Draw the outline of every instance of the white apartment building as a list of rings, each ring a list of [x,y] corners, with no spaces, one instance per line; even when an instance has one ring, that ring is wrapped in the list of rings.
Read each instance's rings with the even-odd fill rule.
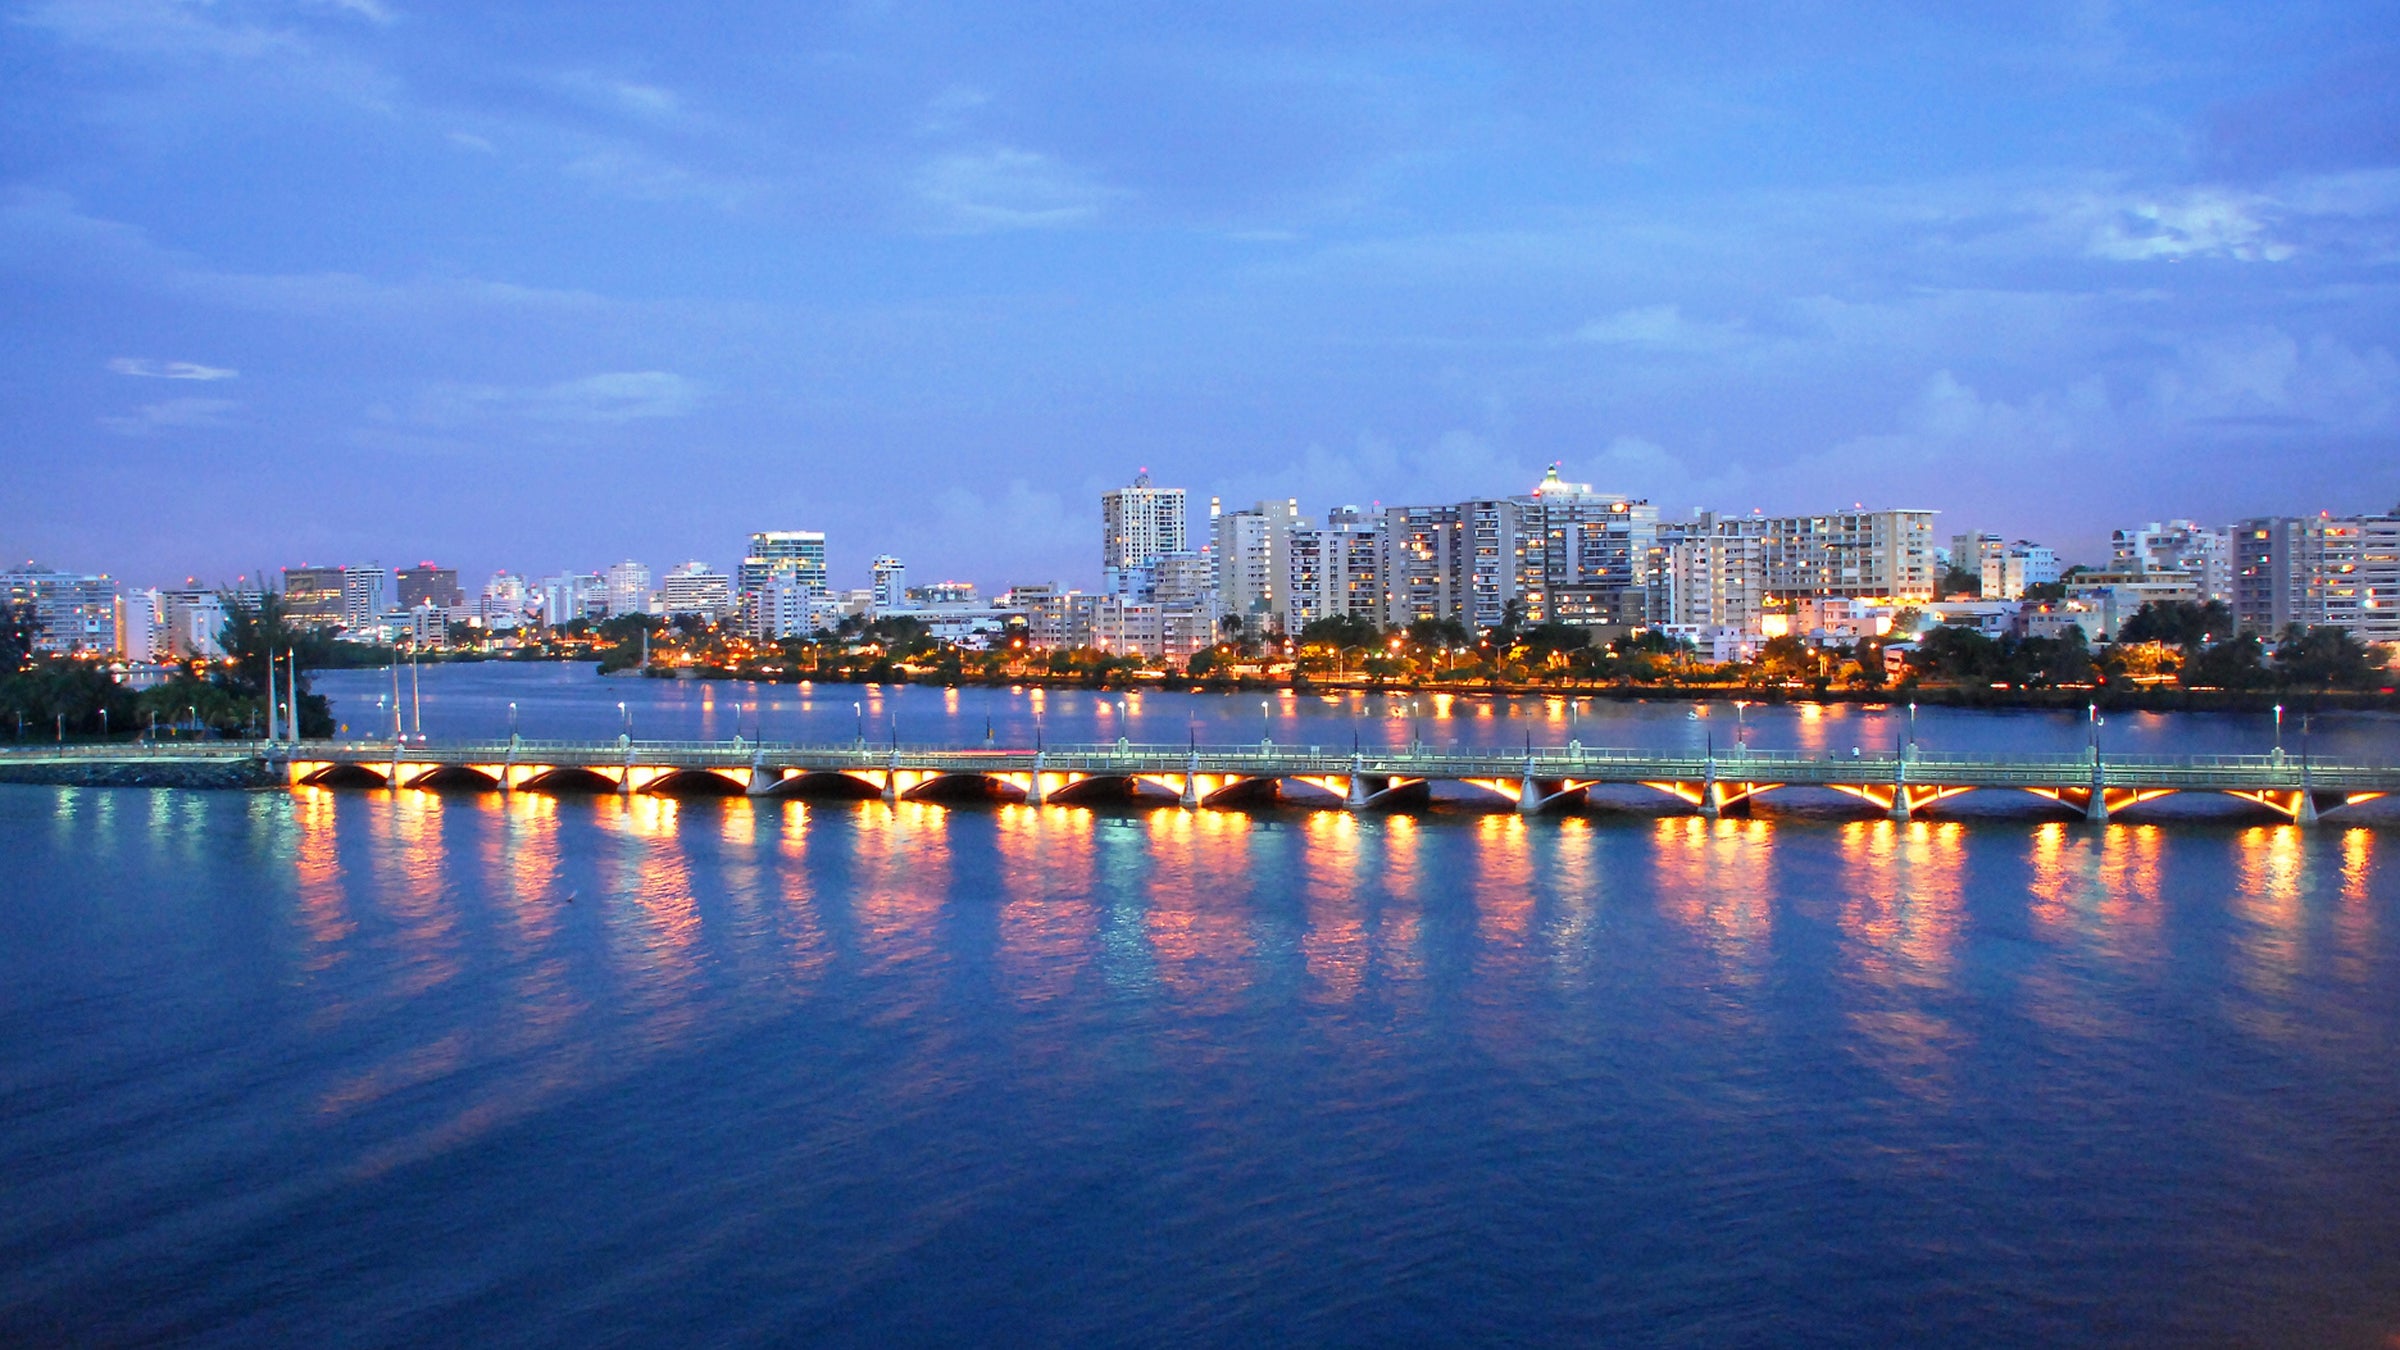
[[[662,579],[660,588],[661,610],[669,618],[693,615],[715,623],[733,612],[732,578],[714,571],[706,563],[694,560],[672,566]]]
[[[1255,631],[1292,629],[1287,591],[1291,564],[1291,532],[1305,525],[1295,500],[1263,501],[1246,510],[1222,513],[1218,502],[1212,498],[1211,510],[1218,604],[1224,613],[1240,616]]]
[[[2152,523],[2112,533],[2111,573],[2183,573],[2192,577],[2202,600],[2230,601],[2232,565],[2231,531],[2210,528],[2182,519]]]
[[[884,554],[874,559],[870,567],[871,585],[874,608],[880,612],[897,612],[909,608],[907,569],[903,561],[894,555]]]
[[[610,616],[650,613],[651,605],[652,572],[648,566],[632,560],[626,560],[610,566],[604,574],[607,611]]]
[[[2056,582],[2060,578],[2061,566],[2054,549],[2019,539],[1996,551],[1987,550],[1982,554],[1980,584],[1982,598],[2010,600],[2021,598],[2028,587]]]
[[[494,573],[481,589],[477,606],[478,616],[486,629],[494,631],[508,631],[522,626],[527,618],[529,600],[527,583],[523,577],[504,570]]]
[[[342,625],[347,628],[366,628],[374,625],[397,606],[395,578],[391,570],[378,563],[346,566],[342,569]]]
[[[1146,469],[1139,473],[1132,485],[1102,493],[1103,539],[1103,575],[1146,566],[1155,556],[1186,551],[1186,494],[1184,489],[1154,487]]]

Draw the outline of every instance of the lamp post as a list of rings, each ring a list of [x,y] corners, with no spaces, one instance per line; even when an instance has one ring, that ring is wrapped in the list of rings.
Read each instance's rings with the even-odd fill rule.
[[[2097,711],[2096,702],[2087,704],[2088,734],[2088,742],[2092,755],[2097,756],[2097,733],[2102,723]]]
[[[854,701],[853,707],[856,720],[856,741],[858,746],[863,748],[864,741],[863,702]]]
[[[1907,705],[1908,717],[1908,746],[1910,757],[1913,758],[1917,746],[1916,723],[1917,705],[1912,701]]]
[[[1262,699],[1261,703],[1262,715],[1262,744],[1272,744],[1271,725],[1271,704],[1269,700]]]
[[[2281,736],[2284,708],[2282,704],[2275,704],[2273,708],[2275,742],[2274,747],[2274,757],[2277,763],[2281,762],[2284,756]]]
[[[513,700],[508,703],[509,723],[509,730],[512,741],[517,737],[519,725],[518,704]]]
[[[622,720],[622,735],[630,741],[630,713],[627,703],[620,700],[617,704]]]

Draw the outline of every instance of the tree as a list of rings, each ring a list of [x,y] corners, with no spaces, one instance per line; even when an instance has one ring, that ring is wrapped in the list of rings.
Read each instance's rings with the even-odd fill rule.
[[[2187,655],[2201,646],[2231,638],[2236,628],[2233,614],[2224,602],[2213,600],[2204,604],[2190,601],[2148,601],[2119,627],[2115,640],[2120,643],[2160,642],[2182,648]]]
[[[1419,618],[1408,625],[1405,631],[1407,641],[1420,648],[1463,647],[1471,645],[1472,640],[1463,625],[1456,619]]]
[[[1491,641],[1496,651],[1505,652],[1515,646],[1524,621],[1525,613],[1522,601],[1517,598],[1511,598],[1505,603],[1501,619],[1491,632]]]
[[[36,632],[34,611],[29,604],[0,605],[0,677],[25,669],[33,657]]]
[[[2294,623],[2286,628],[2274,651],[2274,673],[2279,680],[2293,685],[2327,689],[2366,689],[2381,681],[2386,659],[2357,641],[2346,629],[2329,626],[2306,627]]]
[[[1299,639],[1303,645],[1320,646],[1337,650],[1372,647],[1382,643],[1383,633],[1379,626],[1364,618],[1338,614],[1311,621],[1300,630]]]
[[[1980,579],[1978,575],[1953,564],[1947,567],[1937,587],[1937,598],[1980,598]]]
[[[220,602],[227,618],[216,639],[228,658],[217,674],[218,681],[246,700],[256,700],[257,710],[263,711],[269,680],[269,661],[291,651],[301,667],[296,673],[278,661],[275,680],[279,701],[288,700],[299,707],[301,735],[317,737],[331,736],[336,728],[328,700],[309,691],[308,669],[325,665],[332,652],[332,639],[320,630],[299,628],[291,622],[283,597],[269,591],[254,604],[236,592],[220,592]],[[287,680],[297,680],[297,694],[283,687]]]
[[[2210,646],[2186,660],[2179,674],[2179,681],[2184,687],[2235,690],[2259,689],[2270,683],[2271,677],[2265,667],[2263,647],[2256,635],[2246,632]]]
[[[1532,626],[1524,631],[1520,640],[1528,650],[1545,656],[1554,653],[1566,653],[1590,647],[1592,635],[1589,628],[1554,621]]]

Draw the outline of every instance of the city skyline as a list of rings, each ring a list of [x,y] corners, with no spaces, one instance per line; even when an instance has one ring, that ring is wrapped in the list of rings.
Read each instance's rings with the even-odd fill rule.
[[[544,6],[22,4],[0,38],[14,73],[0,182],[0,264],[15,362],[0,390],[15,468],[41,485],[0,515],[7,553],[148,578],[245,574],[303,559],[436,557],[472,576],[530,558],[705,558],[765,517],[826,531],[841,573],[890,550],[924,573],[1071,577],[1088,557],[1086,504],[1136,467],[1233,501],[1436,502],[1531,482],[1548,461],[1667,512],[1797,513],[1879,501],[2089,557],[2125,521],[2387,510],[2400,495],[2391,257],[2400,222],[2400,68],[2387,15],[2340,6],[2018,7],[2002,13],[1645,14],[1503,6],[1456,14],[1021,15],[1001,26],[946,8],[741,13],[709,28]]]

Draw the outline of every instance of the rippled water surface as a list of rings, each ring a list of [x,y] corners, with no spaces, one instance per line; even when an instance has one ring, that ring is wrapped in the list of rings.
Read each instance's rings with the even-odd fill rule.
[[[2224,819],[2104,828],[2018,817],[1906,824],[1802,814],[1752,820],[1202,812],[306,791],[290,795],[0,787],[0,1341],[204,1343],[1373,1342],[2386,1344],[2400,1317],[2400,832]]]

